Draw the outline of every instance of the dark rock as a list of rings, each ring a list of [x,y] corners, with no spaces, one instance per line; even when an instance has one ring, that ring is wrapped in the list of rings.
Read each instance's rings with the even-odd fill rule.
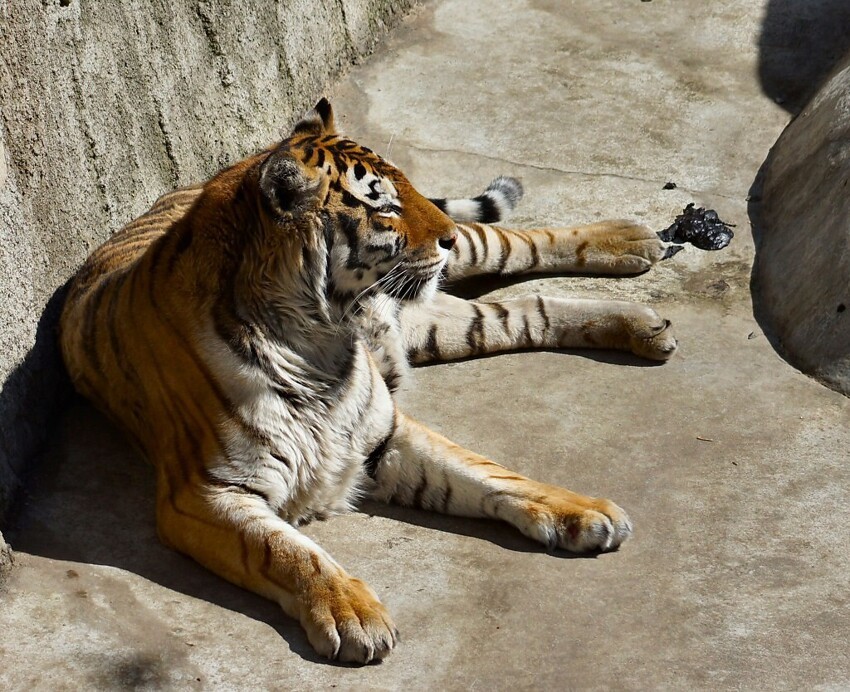
[[[688,242],[703,250],[719,250],[727,246],[731,241],[734,235],[729,224],[722,221],[714,210],[707,210],[701,207],[696,209],[694,204],[690,203],[676,219],[674,223],[666,229],[658,234],[662,241],[682,244]]]

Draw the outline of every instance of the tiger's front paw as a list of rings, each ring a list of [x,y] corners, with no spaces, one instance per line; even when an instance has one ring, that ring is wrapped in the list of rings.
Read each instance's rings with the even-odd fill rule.
[[[641,357],[653,360],[665,361],[672,357],[678,346],[678,342],[672,332],[670,320],[661,318],[653,309],[641,307],[632,315],[626,316],[626,329],[629,340],[628,348],[635,354]]]
[[[665,257],[666,247],[655,232],[641,224],[626,220],[613,220],[598,223],[588,228],[587,237],[577,246],[577,259],[580,266],[584,265],[589,269],[614,274],[638,274],[646,271]]]
[[[342,574],[331,578],[321,577],[313,584],[302,608],[300,619],[311,644],[319,654],[330,659],[364,664],[385,658],[398,642],[398,632],[386,609],[369,586],[361,580]]]
[[[548,496],[529,503],[526,508],[526,525],[519,527],[521,531],[531,538],[545,544],[550,551],[559,548],[576,553],[591,553],[614,550],[632,533],[632,525],[625,511],[609,500],[582,496],[557,488],[552,488]]]

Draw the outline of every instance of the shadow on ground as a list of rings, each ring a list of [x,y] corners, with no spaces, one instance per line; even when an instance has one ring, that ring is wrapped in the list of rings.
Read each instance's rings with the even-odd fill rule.
[[[110,566],[126,570],[167,588],[246,615],[271,626],[286,640],[293,651],[308,660],[319,661],[296,622],[286,617],[278,607],[266,600],[230,584],[159,542],[155,525],[155,477],[152,469],[117,428],[78,396],[72,403],[60,427],[61,440],[54,440],[38,471],[32,478],[9,532],[9,541],[16,550],[48,558],[79,563]]]
[[[34,344],[24,358],[13,370],[2,384],[0,391],[0,418],[3,422],[0,432],[0,464],[7,464],[23,486],[37,464],[38,456],[43,450],[46,438],[45,431],[54,427],[59,414],[70,398],[72,389],[62,364],[57,341],[57,327],[68,283],[57,289],[48,301],[37,325]],[[5,511],[15,514],[14,497],[4,497],[4,492],[14,492],[17,488],[0,483],[0,522]]]
[[[850,3],[846,0],[769,0],[759,39],[759,77],[764,93],[794,115],[801,110],[836,64],[850,48]]]

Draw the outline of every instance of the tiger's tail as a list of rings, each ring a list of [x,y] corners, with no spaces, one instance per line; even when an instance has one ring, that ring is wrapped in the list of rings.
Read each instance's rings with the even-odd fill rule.
[[[519,180],[513,177],[499,176],[490,183],[483,193],[473,198],[467,199],[448,199],[442,198],[429,200],[456,222],[467,222],[494,223],[504,220],[515,207],[523,195],[523,187]]]

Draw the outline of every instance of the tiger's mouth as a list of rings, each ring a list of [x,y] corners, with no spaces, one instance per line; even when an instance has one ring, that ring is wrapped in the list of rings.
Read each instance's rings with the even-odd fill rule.
[[[436,289],[445,263],[445,257],[434,261],[417,262],[412,264],[403,261],[398,265],[401,269],[396,280],[389,280],[384,287],[384,292],[391,297],[404,301],[414,301],[423,299],[432,295]]]

